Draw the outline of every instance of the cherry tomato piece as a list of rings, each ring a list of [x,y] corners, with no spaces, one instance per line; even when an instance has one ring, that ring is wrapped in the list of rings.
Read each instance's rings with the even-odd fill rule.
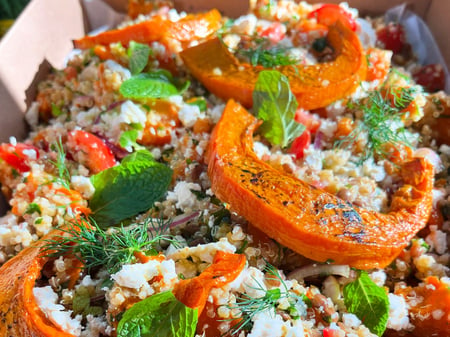
[[[303,133],[298,137],[294,140],[289,150],[290,153],[294,155],[296,159],[300,159],[303,158],[304,154],[304,150],[311,144],[311,134],[309,130],[305,129]]]
[[[329,328],[324,328],[323,332],[322,330],[323,337],[337,337],[341,336],[340,332],[337,330]]]
[[[377,45],[383,49],[390,50],[396,54],[400,53],[404,48],[406,44],[406,36],[405,32],[403,28],[400,24],[391,22],[376,32],[377,38]]]
[[[309,13],[308,16],[309,19],[316,18],[317,22],[326,26],[332,26],[336,21],[340,20],[349,28],[353,31],[356,31],[357,27],[357,24],[353,17],[345,9],[340,6],[336,4],[325,4],[319,8]]]
[[[276,43],[283,39],[285,35],[286,29],[284,25],[282,23],[278,22],[273,22],[266,28],[260,33],[260,36],[268,38],[272,43]]]
[[[81,130],[76,130],[69,132],[67,145],[76,159],[89,168],[94,174],[113,166],[116,164],[116,160],[110,148],[98,137],[88,132]]]
[[[297,123],[303,124],[306,128],[308,130],[313,134],[317,131],[320,126],[320,120],[318,116],[310,113],[307,111],[302,109],[298,109],[295,114],[294,118]]]
[[[444,90],[445,86],[445,75],[443,67],[439,64],[430,64],[424,66],[420,68],[412,74],[413,78],[415,82],[423,86],[425,91],[430,92],[436,92],[440,90]]]
[[[15,169],[21,173],[29,171],[30,169],[28,162],[34,156],[36,157],[32,159],[39,159],[39,149],[33,146],[21,143],[15,145],[4,143],[0,145],[0,158]],[[31,151],[34,151],[34,155]]]

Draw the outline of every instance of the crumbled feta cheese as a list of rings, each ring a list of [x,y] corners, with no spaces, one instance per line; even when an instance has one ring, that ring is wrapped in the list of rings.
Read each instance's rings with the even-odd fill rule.
[[[410,328],[407,306],[405,300],[402,296],[394,295],[396,294],[388,293],[389,303],[389,315],[387,325],[388,328],[393,329],[397,331]]]
[[[381,287],[385,285],[384,284],[386,280],[387,277],[385,271],[383,270],[378,270],[373,272],[369,275],[373,282],[377,285]]]
[[[71,317],[71,311],[65,311],[64,305],[58,304],[58,296],[49,285],[41,288],[37,287],[33,289],[33,293],[36,300],[37,304],[42,311],[49,320],[56,326],[63,330],[63,331],[76,336],[79,336],[81,332],[81,315],[78,315],[74,318]]]
[[[75,190],[81,193],[84,198],[89,199],[94,195],[95,189],[89,177],[77,176],[71,176],[71,187]]]
[[[185,104],[181,107],[181,108],[178,113],[178,116],[182,124],[186,127],[192,127],[199,118],[203,116],[201,112],[199,107],[195,105]]]
[[[222,251],[234,253],[236,251],[236,247],[229,243],[226,238],[222,238],[217,242],[199,245],[194,247],[186,247],[170,252],[166,252],[167,258],[171,259],[175,261],[185,259],[189,257],[195,257],[204,262],[211,263],[213,262],[213,259],[217,251]]]
[[[121,286],[135,289],[139,289],[144,285],[151,279],[159,274],[157,267],[160,263],[155,260],[151,260],[144,264],[139,263],[123,265],[121,269],[116,273],[110,276],[117,284]]]
[[[193,208],[195,205],[197,200],[196,196],[192,192],[192,190],[197,191],[201,191],[201,187],[199,184],[182,181],[179,181],[175,186],[173,192],[169,191],[168,193],[167,200],[176,202],[175,207],[184,211],[187,209]]]

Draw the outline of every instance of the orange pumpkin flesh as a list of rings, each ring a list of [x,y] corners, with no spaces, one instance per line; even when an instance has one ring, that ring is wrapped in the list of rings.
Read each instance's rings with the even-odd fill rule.
[[[34,245],[24,249],[17,255],[8,261],[2,266],[0,276],[0,322],[0,336],[43,337],[73,337],[73,335],[64,332],[49,321],[37,304],[33,292],[36,280],[41,276],[41,271],[48,259],[40,254],[40,250],[46,243],[46,239],[55,238],[55,236],[64,234],[59,230],[54,230],[35,243]]]
[[[390,213],[383,214],[353,206],[338,198],[289,175],[281,173],[257,158],[252,149],[252,134],[258,123],[255,117],[250,114],[239,104],[230,100],[212,134],[208,154],[208,173],[211,180],[213,192],[223,201],[230,204],[231,208],[276,241],[309,258],[322,262],[329,260],[361,269],[382,268],[389,264],[401,251],[418,231],[425,226],[430,213],[432,204],[433,168],[429,162],[418,158],[405,164],[402,169],[405,185],[394,194]]]
[[[296,97],[301,108],[309,110],[325,106],[352,93],[364,78],[366,70],[366,62],[362,47],[356,34],[339,21],[329,28],[328,39],[338,57],[334,61],[310,66],[300,65],[280,66],[275,69],[287,76],[293,93]],[[198,80],[212,93],[225,100],[232,98],[239,102],[246,107],[252,107],[252,93],[259,73],[266,68],[259,66],[253,66],[249,64],[241,63],[229,52],[227,47],[216,37],[197,46],[186,49],[180,53],[181,58],[194,77]]]
[[[197,38],[204,38],[216,31],[221,26],[221,14],[215,9],[205,13],[187,15],[186,17],[175,22],[156,16],[148,20],[118,29],[108,31],[92,36],[87,36],[73,41],[75,48],[84,49],[92,48],[98,45],[108,46],[112,43],[120,43],[126,47],[132,41],[142,43],[150,43],[156,41],[162,41],[166,39],[175,39],[181,42],[187,42]]]

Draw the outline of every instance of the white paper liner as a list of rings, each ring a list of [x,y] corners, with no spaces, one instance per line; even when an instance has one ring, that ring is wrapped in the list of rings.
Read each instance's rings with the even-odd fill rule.
[[[446,84],[445,91],[450,94],[450,76],[449,71],[441,52],[431,32],[425,22],[417,15],[408,9],[406,3],[402,5],[394,7],[386,12],[384,17],[386,22],[398,22],[404,27],[408,41],[411,45],[414,53],[418,59],[418,63],[422,65],[435,64],[440,64],[444,69],[446,77]]]

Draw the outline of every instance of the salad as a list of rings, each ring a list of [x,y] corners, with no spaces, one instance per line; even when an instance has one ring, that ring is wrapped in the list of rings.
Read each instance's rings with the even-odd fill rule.
[[[64,69],[55,69],[39,84],[37,96],[25,116],[31,130],[26,140],[0,144],[0,184],[11,207],[0,219],[0,336],[250,336],[342,337],[347,336],[450,336],[450,208],[448,125],[450,98],[445,92],[445,72],[441,64],[419,65],[402,24],[360,16],[357,10],[345,4],[312,4],[290,1],[251,1],[249,13],[236,18],[225,17],[216,9],[198,13],[178,12],[169,1],[130,0],[127,19],[114,29],[74,40],[75,51]]]

